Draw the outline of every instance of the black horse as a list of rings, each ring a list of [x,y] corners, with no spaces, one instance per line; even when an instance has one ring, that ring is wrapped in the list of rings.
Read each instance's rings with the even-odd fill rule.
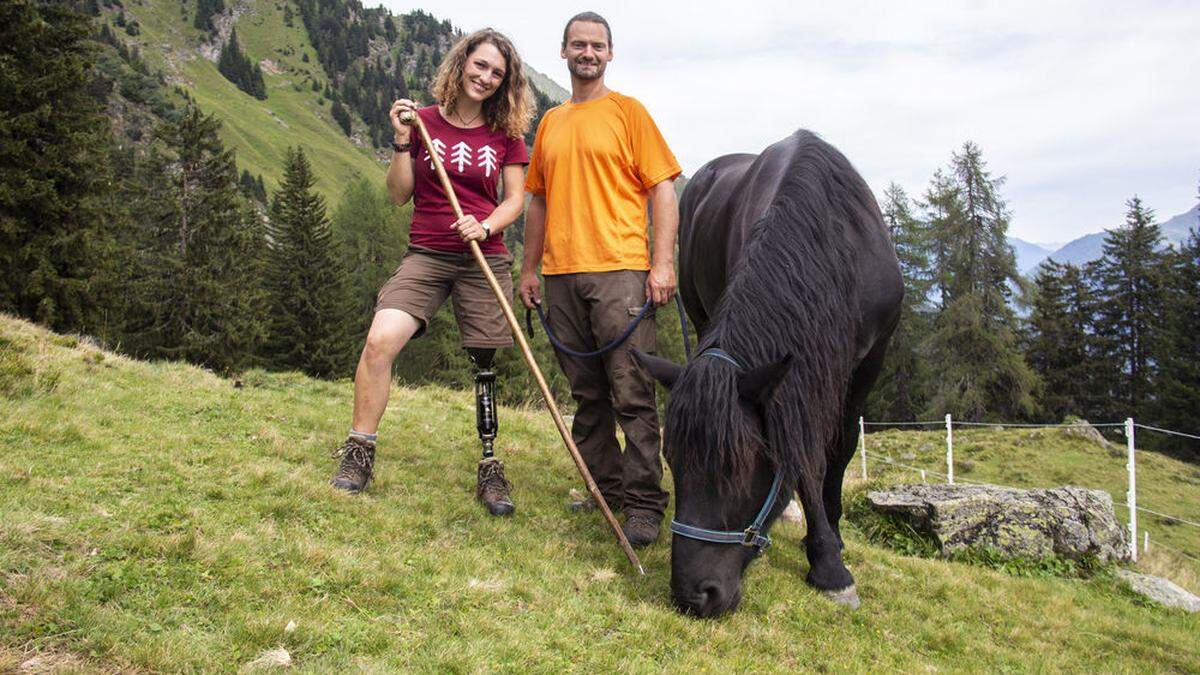
[[[839,151],[803,129],[756,155],[726,155],[704,165],[686,188],[681,203],[680,293],[700,337],[700,355],[684,367],[642,354],[643,365],[671,391],[666,420],[666,455],[674,474],[676,495],[671,588],[676,605],[685,611],[709,617],[735,608],[740,600],[742,574],[766,541],[765,532],[796,491],[807,519],[808,582],[838,603],[858,606],[853,578],[842,562],[840,529],[842,477],[857,443],[857,419],[879,371],[888,342],[898,318],[903,286],[896,256],[876,201],[867,185]],[[761,532],[742,533],[755,520]]]

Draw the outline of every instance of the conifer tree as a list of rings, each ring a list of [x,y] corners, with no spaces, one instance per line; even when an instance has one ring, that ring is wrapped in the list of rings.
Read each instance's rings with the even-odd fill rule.
[[[927,402],[927,369],[922,349],[930,327],[929,298],[934,282],[928,228],[912,212],[910,200],[901,186],[892,183],[884,194],[883,215],[895,247],[904,281],[905,291],[899,323],[892,337],[881,374],[868,403],[869,415],[876,419],[911,421],[923,410]]]
[[[1032,393],[1038,381],[1019,351],[1014,313],[1008,303],[1012,293],[1008,283],[1019,283],[1014,254],[1006,239],[1009,214],[999,192],[1004,178],[992,178],[977,145],[967,142],[960,153],[953,154],[949,174],[937,174],[929,194],[937,209],[931,221],[935,255],[940,267],[937,276],[942,294],[941,305],[929,343],[931,361],[938,364],[934,393],[928,408],[929,414],[952,413],[955,417],[1013,419],[1033,413]]]
[[[1197,416],[1200,406],[1200,228],[1191,230],[1188,240],[1168,256],[1168,276],[1165,284],[1163,336],[1160,343],[1158,376],[1155,388],[1158,398],[1153,413],[1153,420],[1159,425],[1193,434],[1200,434],[1200,421]],[[1190,450],[1191,461],[1200,460],[1200,442],[1183,440],[1177,437],[1170,440],[1172,447]]]
[[[1108,231],[1103,247],[1103,255],[1092,268],[1100,302],[1097,318],[1097,334],[1102,342],[1102,351],[1107,358],[1110,381],[1107,394],[1111,403],[1105,414],[1112,418],[1144,415],[1149,409],[1154,363],[1155,333],[1162,310],[1162,268],[1165,256],[1159,251],[1162,235],[1153,213],[1135,196],[1127,202],[1128,209],[1124,226]]]
[[[102,114],[102,103],[89,93],[93,75],[89,17],[71,10],[67,4],[14,0],[0,3],[0,308],[59,330],[92,330],[98,317],[99,305],[92,282],[103,266],[110,235],[103,197],[109,178],[106,156],[111,143],[110,127]]]
[[[331,114],[334,119],[342,129],[347,136],[351,136],[352,130],[351,119],[348,112],[341,102],[341,100],[335,96],[332,102],[331,110]]]
[[[211,17],[216,14],[223,12],[225,8],[223,0],[197,0],[197,12],[195,16],[193,24],[195,28],[206,31],[212,31],[214,28],[211,22]]]
[[[1047,260],[1038,268],[1029,323],[1030,341],[1025,353],[1030,366],[1040,376],[1042,385],[1039,399],[1042,421],[1061,422],[1067,415],[1088,416],[1090,402],[1089,362],[1094,350],[1091,331],[1092,317],[1092,302],[1083,271],[1076,266]]]
[[[354,317],[354,304],[346,284],[346,276],[331,230],[324,199],[312,190],[315,180],[309,163],[301,148],[288,149],[283,184],[273,198],[269,231],[271,246],[268,274],[272,321],[269,361],[276,367],[300,370],[319,377],[336,377],[348,375],[357,350],[353,340],[359,326]]]
[[[383,187],[363,177],[359,177],[348,185],[332,217],[332,227],[337,236],[341,258],[349,264],[348,282],[355,300],[354,308],[357,323],[362,329],[356,334],[361,340],[372,319],[377,293],[399,264],[407,247],[407,227],[409,209],[394,205]]]
[[[236,27],[231,32],[229,42],[223,47],[218,60],[218,70],[231,82],[240,89],[260,100],[265,100],[267,96],[264,78],[260,65],[252,63],[248,56],[241,50],[237,37]]]
[[[157,133],[159,143],[141,171],[134,213],[136,269],[129,284],[131,319],[126,344],[134,353],[187,360],[224,372],[236,372],[250,365],[266,336],[266,296],[260,268],[255,262],[265,245],[265,233],[254,212],[239,196],[238,176],[232,151],[225,149],[218,135],[220,122],[190,105],[178,120],[163,122]]]

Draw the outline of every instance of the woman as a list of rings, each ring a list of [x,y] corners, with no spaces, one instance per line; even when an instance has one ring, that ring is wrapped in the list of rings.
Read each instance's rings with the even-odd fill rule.
[[[397,100],[389,112],[394,131],[393,154],[386,182],[392,198],[399,205],[414,200],[409,250],[398,269],[378,293],[376,311],[356,372],[353,420],[348,439],[333,453],[342,460],[332,480],[334,487],[354,493],[365,489],[373,474],[378,424],[384,412],[390,388],[392,362],[409,340],[420,336],[446,297],[452,298],[462,342],[477,369],[476,382],[479,433],[484,447],[477,473],[477,496],[493,515],[509,515],[514,509],[501,461],[491,455],[497,426],[490,367],[496,348],[512,346],[512,337],[500,308],[468,248],[468,241],[477,241],[497,279],[511,299],[511,257],[503,242],[502,231],[518,218],[523,206],[524,166],[529,162],[523,138],[533,115],[532,98],[519,55],[506,36],[487,28],[461,39],[441,61],[431,92],[438,103],[418,110],[411,100]],[[465,215],[457,220],[435,173],[430,153],[439,155]],[[427,148],[401,116],[412,111],[419,115],[429,132],[433,147]],[[498,184],[503,183],[503,201],[499,199]]]

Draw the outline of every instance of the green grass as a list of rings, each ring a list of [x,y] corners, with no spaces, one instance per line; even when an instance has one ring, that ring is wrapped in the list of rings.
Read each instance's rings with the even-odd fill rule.
[[[801,581],[807,568],[796,525],[780,524],[773,547],[748,571],[742,608],[727,618],[707,622],[679,616],[669,605],[669,546],[664,539],[641,554],[649,574],[634,575],[597,515],[568,513],[562,503],[579,481],[546,414],[538,410],[502,409],[500,444],[519,509],[511,519],[491,519],[472,498],[477,447],[471,395],[443,388],[395,389],[383,429],[377,479],[366,496],[337,495],[326,483],[334,464],[325,454],[345,433],[351,401],[349,382],[319,382],[294,374],[248,373],[241,388],[193,366],[133,361],[1,316],[0,372],[15,382],[35,381],[0,410],[0,672],[34,656],[65,670],[234,670],[281,645],[301,670],[437,671],[938,670],[1198,670],[1200,617],[1143,603],[1107,578],[1018,577],[987,568],[903,554],[868,543],[863,533],[848,527],[846,556],[864,603],[857,613],[827,603]]]
[[[290,28],[284,24],[282,6],[270,0],[251,0],[246,3],[252,10],[240,16],[236,26],[240,45],[254,63],[269,58],[279,72],[264,72],[269,98],[262,102],[241,91],[219,73],[215,64],[199,54],[204,34],[190,25],[196,6],[191,2],[185,19],[176,0],[132,0],[126,4],[126,15],[139,21],[142,31],[136,38],[119,33],[123,39],[140,47],[141,53],[154,69],[162,70],[171,83],[183,85],[204,112],[216,115],[223,123],[222,140],[237,153],[238,167],[263,176],[269,191],[277,188],[281,179],[286,149],[295,146],[304,147],[318,179],[316,188],[332,205],[341,195],[341,190],[355,175],[382,179],[386,168],[370,149],[355,146],[331,117],[329,99],[319,104],[327,77],[308,38],[298,11]],[[310,85],[313,78],[320,82],[321,92],[313,92]],[[302,62],[302,53],[309,54],[309,63]]]
[[[1124,497],[1127,489],[1126,450],[1123,440],[1105,447],[1060,429],[1005,429],[982,427],[954,430],[955,477],[962,479],[1017,487],[1055,487],[1070,485],[1106,490],[1113,499],[1118,520],[1129,522]],[[1138,506],[1194,522],[1200,522],[1200,467],[1155,453],[1136,451]],[[897,463],[945,474],[945,429],[937,431],[885,431],[867,434],[868,476],[882,482],[920,482],[915,471],[884,462],[889,457]],[[1150,532],[1150,552],[1139,563],[1148,572],[1165,576],[1196,593],[1200,593],[1200,529],[1167,518],[1143,512],[1139,514],[1139,551],[1144,530]],[[857,456],[847,473],[858,474],[860,465]],[[944,480],[927,473],[929,482]]]

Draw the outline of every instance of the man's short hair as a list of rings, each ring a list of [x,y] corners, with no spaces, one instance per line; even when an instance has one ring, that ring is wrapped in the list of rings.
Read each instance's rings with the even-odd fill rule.
[[[562,47],[565,48],[567,44],[567,36],[571,25],[576,22],[589,22],[598,23],[604,26],[608,37],[608,45],[611,49],[613,43],[611,29],[606,19],[597,13],[590,11],[586,11],[575,15],[567,22],[563,32]]]

